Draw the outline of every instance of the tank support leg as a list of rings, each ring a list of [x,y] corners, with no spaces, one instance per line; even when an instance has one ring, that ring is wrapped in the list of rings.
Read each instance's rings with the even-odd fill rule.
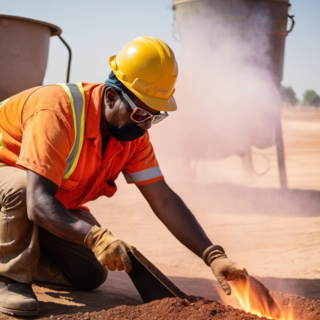
[[[59,35],[58,36],[63,43],[66,47],[68,51],[69,55],[68,64],[66,80],[66,83],[69,83],[70,76],[71,62],[72,57],[72,53],[71,49],[64,39]]]
[[[281,118],[281,112],[280,107],[275,113],[275,130],[276,146],[277,150],[278,168],[279,172],[280,186],[282,190],[288,190],[287,179],[284,149],[283,136]]]

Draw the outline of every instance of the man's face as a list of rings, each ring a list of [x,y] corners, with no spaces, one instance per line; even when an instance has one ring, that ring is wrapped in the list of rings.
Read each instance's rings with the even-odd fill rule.
[[[112,88],[107,88],[105,92],[104,103],[104,117],[108,123],[114,126],[123,126],[127,123],[135,123],[144,130],[148,130],[152,124],[150,119],[141,123],[137,123],[130,118],[130,114],[131,114],[120,97],[120,93],[118,93]],[[160,112],[151,108],[146,105],[138,98],[133,94],[129,92],[129,96],[136,106],[140,108],[145,110],[153,115],[159,114]]]

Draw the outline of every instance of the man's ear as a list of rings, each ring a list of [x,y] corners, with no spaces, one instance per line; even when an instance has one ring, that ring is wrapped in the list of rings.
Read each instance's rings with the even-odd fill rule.
[[[105,91],[105,102],[107,106],[111,109],[113,108],[115,104],[116,98],[118,95],[115,90],[111,87],[108,87]]]

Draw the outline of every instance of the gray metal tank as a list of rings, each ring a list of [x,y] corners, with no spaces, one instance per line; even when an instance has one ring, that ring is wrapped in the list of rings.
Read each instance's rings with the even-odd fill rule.
[[[293,16],[288,15],[288,10],[290,6],[289,0],[173,0],[173,8],[176,17],[178,29],[182,44],[190,42],[192,48],[204,44],[199,41],[205,41],[209,50],[213,50],[222,42],[226,39],[232,39],[237,42],[242,43],[242,47],[247,47],[249,52],[248,57],[251,65],[256,65],[259,69],[267,70],[277,88],[279,89],[283,73],[285,41],[287,34],[294,28],[294,23]],[[280,184],[283,189],[287,189],[287,183],[281,120],[280,105],[276,106],[269,106],[273,108],[275,137],[277,148],[278,161],[280,180]],[[291,19],[291,26],[287,31],[287,18]],[[201,55],[198,59],[201,64]]]
[[[0,15],[0,46],[1,50],[0,69],[0,101],[1,101],[19,92],[32,87],[42,85],[47,65],[49,45],[49,40],[51,36],[60,35],[62,31],[59,27],[48,23],[31,19],[13,16],[4,15]]]
[[[206,21],[214,19],[219,21],[215,24],[223,26],[222,28],[212,28],[207,34],[207,41],[215,42],[224,37],[236,36],[244,41],[256,41],[256,39],[267,36],[269,43],[269,49],[267,53],[270,60],[270,68],[275,80],[280,84],[282,79],[285,41],[287,35],[292,29],[294,25],[293,16],[288,16],[289,0],[187,0],[173,0],[173,8],[176,12],[176,17],[180,36],[183,42],[191,40],[190,30],[195,29],[199,29],[203,24],[205,29]],[[291,19],[292,23],[289,31],[287,31],[287,21],[288,17]]]

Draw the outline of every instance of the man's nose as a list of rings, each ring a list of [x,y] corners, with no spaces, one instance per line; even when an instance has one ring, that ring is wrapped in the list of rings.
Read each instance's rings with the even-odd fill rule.
[[[148,120],[137,125],[139,126],[143,129],[146,130],[150,129],[151,125],[152,126],[151,120],[152,119]]]

